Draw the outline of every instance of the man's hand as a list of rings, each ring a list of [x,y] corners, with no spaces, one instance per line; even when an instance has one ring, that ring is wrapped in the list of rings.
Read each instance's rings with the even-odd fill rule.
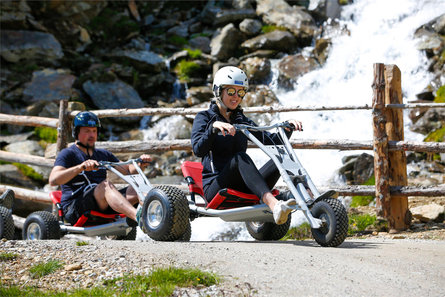
[[[93,171],[98,169],[99,165],[99,163],[95,160],[89,159],[80,164],[81,169],[85,171]]]

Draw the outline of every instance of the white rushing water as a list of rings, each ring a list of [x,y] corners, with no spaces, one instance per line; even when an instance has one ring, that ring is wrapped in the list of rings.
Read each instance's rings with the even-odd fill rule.
[[[415,95],[423,90],[433,78],[427,71],[427,60],[424,54],[415,47],[419,41],[414,39],[414,30],[445,12],[445,0],[356,0],[353,4],[343,7],[340,23],[349,30],[350,34],[332,38],[332,47],[327,60],[324,66],[299,78],[294,91],[286,92],[271,85],[283,105],[320,106],[371,105],[372,95],[373,63],[396,64],[402,73],[402,87],[404,102],[415,99]],[[300,133],[294,133],[293,138],[314,139],[331,139],[372,140],[372,128],[371,111],[332,111],[328,112],[304,112],[284,113],[280,115],[282,120],[294,118],[303,121],[304,131]],[[297,155],[317,186],[328,185],[336,170],[342,165],[342,156],[361,153],[357,151],[341,152],[334,150],[298,150]],[[192,222],[192,240],[210,240],[216,238],[217,234],[228,228],[234,229],[236,225],[225,223],[219,219],[201,218]],[[249,153],[259,164],[265,160],[261,152],[249,149]],[[423,138],[411,132],[405,127],[405,139],[418,141]],[[301,216],[293,214],[293,226],[302,222]],[[238,238],[242,240],[251,240],[247,232],[242,231]],[[404,125],[410,125],[407,117]]]

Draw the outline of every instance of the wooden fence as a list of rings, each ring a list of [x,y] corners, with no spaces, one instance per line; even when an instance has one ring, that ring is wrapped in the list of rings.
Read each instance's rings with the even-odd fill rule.
[[[374,158],[375,186],[346,186],[334,188],[341,196],[368,195],[376,195],[377,211],[387,219],[391,229],[404,230],[410,226],[411,217],[408,208],[407,196],[445,196],[445,186],[425,187],[420,188],[407,186],[406,162],[405,151],[440,153],[445,153],[445,143],[437,143],[411,142],[403,140],[403,109],[422,108],[445,108],[445,104],[402,104],[401,77],[399,68],[394,65],[374,64],[374,79],[372,85],[373,91],[372,106],[325,106],[321,107],[309,106],[285,106],[251,107],[243,109],[245,113],[269,113],[299,111],[363,110],[372,110],[372,118],[374,135],[373,140],[367,141],[339,140],[291,140],[292,146],[297,149],[374,150]],[[0,151],[0,160],[40,166],[52,167],[57,153],[66,146],[70,131],[70,120],[80,111],[67,111],[68,101],[60,101],[59,119],[39,117],[0,114],[0,124],[8,124],[26,126],[43,126],[57,128],[58,134],[56,147],[52,156],[46,158],[15,153]],[[191,151],[190,140],[174,140],[160,141],[150,140],[150,142],[140,141],[127,141],[99,142],[95,145],[99,148],[104,148],[114,153],[157,153],[172,150],[180,150]],[[138,109],[113,109],[92,111],[101,118],[108,117],[121,117],[155,115],[193,115],[204,109],[198,108],[142,108]],[[0,184],[0,191],[10,188],[16,192],[17,198],[52,203],[46,193],[38,192]]]

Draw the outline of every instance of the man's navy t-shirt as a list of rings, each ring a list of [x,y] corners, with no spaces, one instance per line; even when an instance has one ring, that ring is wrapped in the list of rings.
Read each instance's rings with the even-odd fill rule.
[[[62,193],[61,205],[64,209],[73,202],[76,197],[82,193],[86,186],[90,184],[98,184],[105,180],[107,174],[105,169],[101,169],[94,171],[84,171],[65,184],[61,185]],[[80,164],[89,159],[100,161],[118,162],[119,160],[110,152],[103,149],[95,149],[91,157],[90,157],[82,151],[74,144],[73,145],[62,150],[57,157],[54,166],[61,166],[65,168],[70,168]]]

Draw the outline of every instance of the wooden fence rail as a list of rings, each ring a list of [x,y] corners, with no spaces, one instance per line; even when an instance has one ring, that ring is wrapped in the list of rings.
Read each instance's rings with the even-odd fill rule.
[[[290,141],[295,149],[374,150],[374,170],[376,178],[376,186],[352,186],[338,187],[334,189],[342,196],[364,195],[372,195],[377,197],[377,211],[388,219],[390,227],[397,230],[404,230],[409,226],[408,217],[407,196],[445,196],[445,186],[440,186],[421,188],[407,187],[405,151],[440,153],[445,153],[445,143],[432,143],[403,141],[403,110],[417,108],[445,108],[445,103],[416,103],[402,104],[400,70],[394,65],[374,64],[373,98],[371,106],[265,106],[244,108],[244,113],[266,113],[306,111],[367,110],[372,110],[374,129],[374,138],[370,141],[336,140],[315,140],[303,139]],[[68,134],[70,129],[69,122],[79,111],[67,111],[67,101],[60,101],[59,119],[40,117],[8,115],[0,113],[0,124],[7,124],[25,126],[46,126],[58,129],[58,139],[56,144],[46,158],[15,153],[0,151],[0,160],[49,167],[53,166],[54,159],[58,152],[67,145]],[[168,150],[178,150],[191,151],[190,139],[182,140],[168,140],[97,142],[97,147],[106,149],[116,154],[125,153],[156,153]],[[97,110],[92,111],[100,118],[109,117],[123,117],[157,115],[194,115],[205,108],[143,108],[139,109],[119,109]],[[15,187],[0,185],[0,193],[6,188],[13,188],[17,193],[18,198],[25,199],[50,202],[46,194]],[[256,147],[252,143],[248,147]]]

